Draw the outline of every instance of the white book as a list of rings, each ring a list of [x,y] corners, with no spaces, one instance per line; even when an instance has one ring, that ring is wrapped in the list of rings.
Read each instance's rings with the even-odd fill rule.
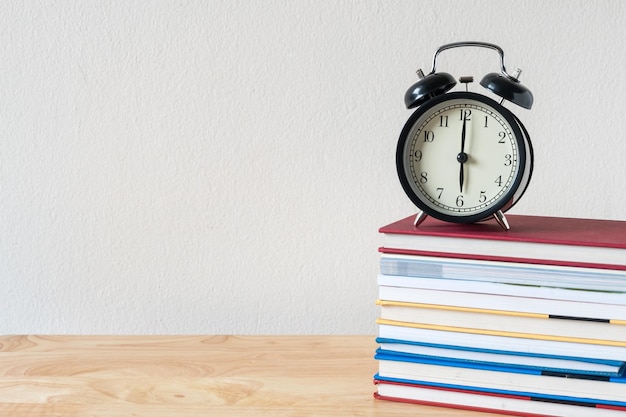
[[[446,290],[423,288],[411,288],[379,285],[379,299],[384,300],[441,305],[446,306],[476,308],[524,313],[532,313],[564,316],[611,321],[618,324],[626,324],[626,305],[593,303],[558,300],[549,300],[538,298],[509,295],[500,295],[477,293],[470,293]],[[626,327],[623,334],[623,339],[626,340]]]
[[[555,265],[536,264],[487,260],[460,259],[454,258],[386,253],[380,256],[380,272],[387,275],[398,275],[458,280],[498,282],[512,284],[541,286],[621,293],[619,297],[626,302],[626,271],[622,270],[591,268]]]
[[[551,318],[547,315],[497,310],[489,310],[482,308],[473,308],[451,307],[444,305],[418,304],[383,300],[379,300],[380,307],[380,319],[419,324],[478,330],[486,330],[492,332],[511,332],[538,335],[549,337],[557,337],[576,339],[580,338],[601,341],[609,341],[626,346],[626,324],[610,324],[606,322],[600,322]]]
[[[419,276],[411,276],[378,274],[378,285],[392,287],[417,288],[484,294],[502,295],[550,300],[560,300],[614,305],[619,306],[626,304],[626,293],[580,290],[531,285],[512,284],[497,282],[458,279],[438,278],[431,278]]]

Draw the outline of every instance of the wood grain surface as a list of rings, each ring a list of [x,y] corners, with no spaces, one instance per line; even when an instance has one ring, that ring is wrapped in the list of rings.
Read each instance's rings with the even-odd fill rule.
[[[292,416],[380,416],[449,417],[494,415],[473,412],[380,401],[373,398],[372,378],[378,368],[373,356],[376,345],[372,336],[0,336],[0,417],[42,416],[138,417],[235,416],[239,417]]]

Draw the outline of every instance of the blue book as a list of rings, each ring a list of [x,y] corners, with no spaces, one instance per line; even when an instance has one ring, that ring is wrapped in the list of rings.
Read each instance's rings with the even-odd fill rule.
[[[544,354],[529,352],[517,352],[505,350],[490,349],[462,346],[384,338],[379,337],[375,340],[381,345],[376,353],[383,354],[406,356],[409,358],[437,360],[449,360],[474,364],[478,366],[511,366],[515,368],[532,370],[544,373],[550,372],[555,373],[613,377],[623,376],[626,371],[626,362],[599,358],[586,358],[563,355]]]
[[[569,397],[582,401],[598,402],[602,401],[614,403],[624,402],[626,398],[626,376],[611,376],[539,370],[510,365],[480,363],[442,358],[430,358],[400,354],[391,354],[387,352],[378,352],[375,356],[379,366],[378,377],[416,381],[422,384],[438,384],[471,387],[476,390],[492,390],[531,393],[535,395],[554,397]]]

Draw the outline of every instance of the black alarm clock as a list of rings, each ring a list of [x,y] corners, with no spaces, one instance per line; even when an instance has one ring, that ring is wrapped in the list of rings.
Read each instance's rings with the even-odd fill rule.
[[[502,105],[505,100],[527,109],[532,107],[534,95],[518,81],[521,69],[510,76],[505,69],[503,50],[496,45],[480,42],[458,42],[441,46],[434,54],[432,70],[427,76],[418,70],[419,81],[409,88],[405,95],[405,103],[408,109],[416,108],[402,129],[396,149],[396,163],[399,180],[408,197],[421,210],[413,222],[416,228],[428,215],[446,222],[463,223],[478,222],[493,218],[507,231],[510,227],[504,213],[520,199],[529,184],[533,169],[533,152],[529,134],[519,118]],[[466,85],[465,91],[448,92],[458,83],[451,74],[436,71],[437,57],[442,51],[460,47],[482,47],[497,51],[500,56],[500,72],[489,73],[482,78],[480,84],[502,99],[498,102],[488,96],[468,91],[468,86],[474,77],[462,77],[458,80]]]

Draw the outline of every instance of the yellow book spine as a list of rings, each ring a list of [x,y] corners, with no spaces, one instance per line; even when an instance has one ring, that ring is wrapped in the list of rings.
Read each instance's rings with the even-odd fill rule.
[[[549,319],[549,315],[540,313],[520,312],[501,310],[487,309],[468,307],[454,306],[450,306],[435,304],[416,303],[408,302],[382,300],[378,299],[375,304],[382,306],[394,306],[418,308],[422,308],[443,310],[465,312],[502,315],[524,317]]]
[[[474,334],[508,337],[541,340],[589,344],[626,347],[626,341],[605,340],[563,336],[535,334],[527,333],[503,331],[498,331],[483,329],[468,328],[452,326],[436,325],[423,323],[405,322],[391,320],[378,318],[376,321],[377,324],[386,325],[444,331],[451,332]]]

